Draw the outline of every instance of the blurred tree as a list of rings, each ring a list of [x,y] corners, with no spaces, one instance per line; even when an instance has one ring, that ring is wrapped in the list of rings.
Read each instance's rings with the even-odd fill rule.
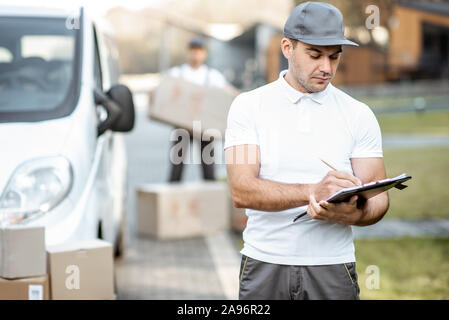
[[[147,73],[158,69],[158,59],[157,50],[151,46],[148,42],[143,41],[139,38],[120,37],[117,42],[120,49],[120,64],[121,70],[125,73]]]

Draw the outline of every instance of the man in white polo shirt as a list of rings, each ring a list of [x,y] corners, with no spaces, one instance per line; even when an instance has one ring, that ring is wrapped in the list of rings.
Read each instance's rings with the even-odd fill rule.
[[[229,112],[225,143],[228,178],[235,207],[247,208],[248,221],[243,235],[244,243],[240,274],[240,299],[359,299],[359,294],[351,225],[365,226],[378,222],[388,210],[389,200],[387,191],[362,203],[355,195],[347,203],[329,204],[324,200],[340,189],[385,178],[386,174],[383,161],[381,133],[377,120],[370,108],[336,88],[330,83],[336,72],[344,45],[358,45],[344,38],[343,18],[340,11],[329,3],[307,2],[295,7],[285,25],[281,48],[288,61],[288,70],[281,72],[278,80],[256,89],[239,95],[233,102]],[[305,207],[308,214],[293,222],[296,215]],[[322,160],[336,167],[336,171],[330,169]]]

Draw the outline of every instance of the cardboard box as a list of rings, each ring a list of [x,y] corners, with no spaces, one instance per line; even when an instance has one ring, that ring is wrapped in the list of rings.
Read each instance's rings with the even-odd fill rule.
[[[48,300],[50,295],[49,294],[49,280],[47,275],[42,276],[18,279],[14,279],[12,280],[8,279],[0,278],[0,300]]]
[[[175,78],[168,75],[164,75],[155,91],[153,104],[149,108],[148,116],[153,119],[182,128],[193,130],[193,121],[201,121],[201,131],[212,128],[219,130],[223,139],[226,127],[228,111],[235,96],[224,89],[201,86],[184,80],[179,78]]]
[[[234,207],[232,196],[230,192],[228,192],[228,196],[229,202],[231,226],[232,230],[236,231],[237,232],[243,232],[246,227],[247,222],[248,218],[246,214],[246,209],[244,208],[238,208]]]
[[[229,229],[229,201],[227,195],[227,184],[220,182],[187,182],[185,183],[148,184],[137,187],[137,227],[139,235],[146,235],[163,239],[170,239],[200,236],[214,233],[220,230],[225,230]]]
[[[0,277],[9,279],[20,278],[25,278],[44,275],[46,274],[45,228],[43,227],[30,227],[17,225],[0,228]]]
[[[57,300],[100,299],[114,299],[113,253],[112,245],[108,242],[96,239],[56,246],[49,246],[47,250],[49,273],[50,277],[51,299]]]
[[[233,230],[239,232],[243,232],[246,227],[246,225],[248,218],[245,212],[245,208],[235,208],[232,204],[231,206],[231,225]]]

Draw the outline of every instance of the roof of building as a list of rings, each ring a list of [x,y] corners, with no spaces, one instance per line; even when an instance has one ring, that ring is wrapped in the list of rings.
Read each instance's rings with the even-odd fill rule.
[[[414,9],[433,13],[441,15],[449,16],[449,0],[432,1],[410,0],[399,0],[398,5]]]

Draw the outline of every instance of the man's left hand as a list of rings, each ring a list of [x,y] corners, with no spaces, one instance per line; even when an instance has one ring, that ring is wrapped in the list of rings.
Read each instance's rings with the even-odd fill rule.
[[[350,200],[346,202],[336,203],[330,203],[326,201],[322,200],[318,203],[313,195],[310,195],[309,200],[309,204],[308,208],[307,213],[311,218],[315,219],[335,222],[347,225],[354,225],[362,218],[363,214],[363,210],[357,207],[357,202],[358,196],[356,195],[350,198]]]

